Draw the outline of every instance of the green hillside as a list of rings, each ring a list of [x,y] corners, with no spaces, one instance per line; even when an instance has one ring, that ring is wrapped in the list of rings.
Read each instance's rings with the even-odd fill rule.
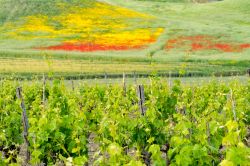
[[[71,6],[91,6],[93,1],[95,0],[48,0],[44,1],[38,0],[0,0],[0,5],[1,3],[0,10],[0,23],[4,23],[10,21],[17,20],[21,17],[27,16],[40,14],[49,16],[54,15],[67,11],[68,7]],[[64,8],[60,7],[57,5],[55,5],[59,3],[66,3],[65,7]]]
[[[51,70],[60,75],[99,74],[107,72],[112,74],[125,72],[132,73],[136,71],[141,73],[162,72],[177,72],[181,70],[204,74],[236,72],[244,73],[250,65],[250,12],[250,0],[228,0],[205,3],[196,3],[176,1],[172,1],[104,0],[100,1],[72,0],[41,1],[29,0],[18,1],[12,0],[0,0],[1,4],[0,9],[0,62],[2,66],[0,70],[3,74],[12,73],[25,75],[35,73],[43,73]],[[54,69],[47,64],[48,59],[53,62]],[[25,63],[30,68],[24,69],[20,66]]]
[[[154,26],[156,19],[151,16],[136,12],[125,8],[114,6],[104,2],[80,0],[72,1],[65,1],[59,0],[57,1],[48,1],[44,2],[40,1],[18,1],[17,3],[5,1],[1,9],[2,23],[0,27],[0,31],[2,34],[0,37],[0,48],[23,49],[29,49],[34,50],[41,47],[62,45],[62,46],[71,44],[69,47],[80,43],[83,47],[88,44],[94,45],[93,49],[102,50],[100,47],[107,49],[129,49],[128,44],[133,48],[138,48],[148,44],[153,43],[164,30]],[[91,49],[85,51],[93,51]]]

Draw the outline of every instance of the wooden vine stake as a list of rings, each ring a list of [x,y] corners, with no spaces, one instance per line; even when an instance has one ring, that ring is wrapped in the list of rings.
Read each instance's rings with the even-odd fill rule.
[[[232,106],[232,110],[235,123],[236,121],[237,123],[237,119],[236,110],[235,112],[236,108],[236,104],[233,96],[233,91],[234,90],[230,89],[230,95]],[[238,136],[238,140],[240,141],[240,136]],[[237,130],[238,131],[239,131],[238,127]]]
[[[136,72],[134,70],[133,76],[134,74],[134,82],[136,86],[137,83]]]
[[[169,90],[171,87],[171,70],[169,73],[169,78],[168,82],[169,86]]]
[[[104,74],[104,75],[105,80],[106,82],[108,77],[106,71]]]
[[[43,98],[42,103],[44,108],[45,108],[46,96],[46,92],[45,94],[46,90],[46,78],[44,73],[43,76]]]
[[[237,118],[235,110],[236,105],[233,97],[233,91],[231,88],[229,94],[227,94],[227,102],[230,103],[231,101],[231,104],[233,116],[234,121],[237,121]]]
[[[210,129],[210,125],[208,121],[206,124],[206,131],[208,144],[210,145],[211,140]]]
[[[123,73],[123,86],[124,96],[126,96],[126,75],[127,74]]]
[[[236,113],[235,108],[235,102],[233,96],[233,92],[231,88],[230,90],[230,96],[232,105],[232,109],[234,120],[237,121]]]
[[[146,113],[146,107],[144,105],[145,101],[144,86],[142,85],[138,85],[137,89],[137,93],[139,100],[139,104],[138,102],[139,108],[140,110],[142,115],[144,116]]]
[[[75,89],[74,81],[72,79],[71,81],[72,91],[76,90]]]
[[[124,71],[123,74],[123,81],[122,79],[123,93],[124,97],[126,97],[126,89],[127,91],[126,86],[126,75]],[[129,151],[128,145],[126,144],[123,145],[124,151],[124,153],[127,155]]]
[[[138,85],[137,89],[137,93],[139,100],[138,104],[139,106],[140,111],[143,117],[144,116],[146,115],[146,113],[145,101],[144,86],[142,85]],[[145,147],[142,147],[142,157],[146,166],[150,166],[151,165],[150,160],[151,154],[145,150]]]
[[[22,110],[22,121],[24,130],[23,133],[24,141],[26,150],[25,148],[25,154],[24,165],[27,165],[29,163],[30,159],[29,145],[28,134],[29,125],[28,120],[27,113],[24,102],[22,95],[22,88],[20,87],[19,86],[16,90],[16,92],[17,98],[21,100],[21,102],[20,106]]]

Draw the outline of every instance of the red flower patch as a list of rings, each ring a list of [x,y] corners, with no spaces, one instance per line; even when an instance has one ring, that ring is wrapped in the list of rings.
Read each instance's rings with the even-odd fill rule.
[[[240,47],[241,49],[245,49],[250,48],[250,44],[241,44]]]
[[[102,45],[87,43],[63,43],[63,44],[55,46],[51,46],[43,48],[39,48],[39,49],[50,50],[56,50],[73,51],[89,52],[98,51],[117,50],[121,50],[138,49],[143,48],[143,46],[139,46],[121,45]]]
[[[197,35],[199,36],[183,36],[168,40],[166,45],[166,49],[168,50],[175,49],[181,49],[179,48],[189,51],[193,51],[212,50],[217,50],[223,52],[240,52],[246,49],[250,48],[250,44],[247,43],[243,44],[228,43],[224,42],[225,43],[220,42],[218,38],[211,36],[201,35]]]

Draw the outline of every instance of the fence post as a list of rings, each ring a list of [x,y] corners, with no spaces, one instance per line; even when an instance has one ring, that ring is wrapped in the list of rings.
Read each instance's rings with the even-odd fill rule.
[[[106,71],[104,74],[104,79],[107,86],[108,84],[108,80],[107,82],[108,76]]]
[[[23,134],[24,139],[26,148],[25,152],[25,156],[24,163],[26,166],[29,162],[30,158],[29,146],[28,133],[29,125],[28,120],[27,113],[24,102],[22,94],[22,88],[20,87],[19,86],[16,90],[16,92],[17,98],[21,100],[21,102],[20,106],[22,110],[22,119],[24,131]]]
[[[171,71],[169,71],[169,88],[171,88]]]
[[[72,91],[76,90],[75,89],[74,82],[75,81],[71,79]]]
[[[236,108],[236,105],[235,100],[233,96],[233,91],[234,90],[230,89],[230,93],[232,105],[232,110],[234,118],[234,121],[237,122]],[[238,141],[240,141],[240,136],[238,136]],[[238,127],[237,130],[238,131],[239,131]]]
[[[135,71],[133,72],[134,78],[134,83],[137,84],[136,72]]]
[[[123,86],[124,96],[126,96],[126,75],[123,71]]]
[[[210,126],[208,121],[206,124],[206,130],[207,134],[206,132],[207,136],[208,144],[210,145],[211,136],[210,135]]]
[[[104,75],[105,80],[107,80],[107,76],[108,78],[106,71],[105,73],[105,77]]]
[[[138,85],[137,90],[137,94],[139,99],[138,106],[139,104],[139,108],[143,117],[144,116],[146,115],[146,108],[144,104],[145,104],[145,100],[144,87],[143,85]],[[142,147],[142,159],[143,159],[145,164],[147,165],[145,166],[149,166],[151,165],[150,160],[151,154],[145,150],[145,147]]]
[[[235,108],[235,102],[233,96],[233,91],[234,90],[230,89],[230,96],[232,105],[232,109],[234,120],[237,121],[237,118]]]
[[[46,93],[45,95],[46,89],[46,78],[44,73],[43,75],[43,102],[42,100],[44,108],[45,107],[46,97]]]
[[[137,94],[139,99],[139,103],[137,104],[139,104],[139,108],[141,112],[142,115],[144,116],[146,113],[146,107],[144,105],[145,101],[144,86],[142,85],[138,85],[137,90]]]

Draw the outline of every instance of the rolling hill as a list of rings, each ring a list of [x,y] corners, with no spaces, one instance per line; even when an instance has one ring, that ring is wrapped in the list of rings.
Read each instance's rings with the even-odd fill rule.
[[[33,1],[27,0],[21,1],[10,1],[2,1],[0,17],[1,22],[0,31],[2,35],[0,37],[0,47],[8,45],[8,48],[28,48],[75,51],[85,51],[108,50],[123,50],[135,48],[140,48],[154,42],[163,31],[163,29],[158,27],[153,27],[154,17],[124,8],[110,5],[104,2],[81,0],[67,1],[63,0],[51,1]]]
[[[123,72],[131,73],[135,72],[144,73],[159,72],[163,73],[168,72],[179,73],[179,70],[194,73],[201,73],[207,75],[229,73],[243,73],[250,67],[250,0],[228,0],[206,3],[193,3],[185,1],[157,0],[103,0],[99,1],[93,0],[48,0],[44,1],[34,0],[0,0],[0,72],[7,74],[12,73],[24,75],[29,75],[45,73],[52,71],[60,75],[68,75],[75,76],[81,74],[90,74],[94,75],[104,73],[119,74]]]

